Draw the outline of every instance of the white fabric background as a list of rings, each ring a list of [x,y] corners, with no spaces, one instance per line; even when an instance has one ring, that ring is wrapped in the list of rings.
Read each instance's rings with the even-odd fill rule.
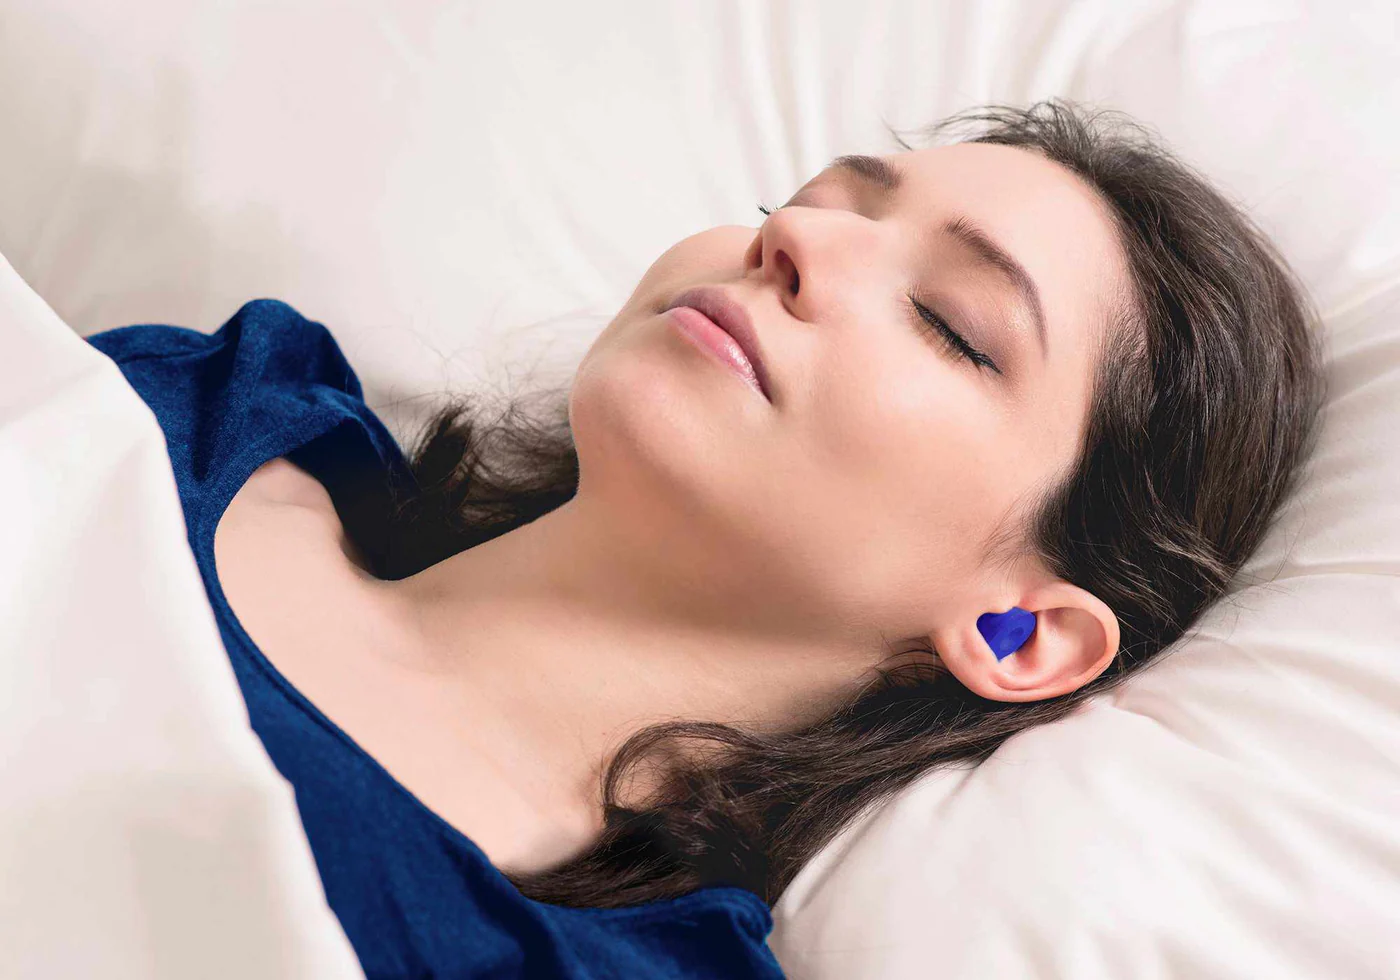
[[[248,298],[278,297],[331,327],[365,382],[369,402],[403,438],[441,390],[496,391],[562,382],[655,257],[680,239],[717,224],[758,224],[757,202],[776,205],[839,152],[893,153],[882,122],[907,131],[971,104],[1065,95],[1126,109],[1151,123],[1256,216],[1302,274],[1326,315],[1332,392],[1314,472],[1248,572],[1280,579],[1219,606],[1170,657],[1090,712],[1014,739],[976,772],[937,773],[843,835],[810,864],[775,909],[774,950],[793,977],[1383,977],[1400,975],[1400,594],[1400,521],[1393,489],[1400,481],[1400,159],[1397,18],[1389,3],[1109,2],[467,3],[0,0],[0,250],[59,316],[81,334],[135,322],[168,322],[213,331]],[[59,772],[73,761],[32,741],[25,750]],[[37,951],[50,939],[38,910],[24,941]],[[120,754],[127,735],[114,718],[106,744]],[[167,935],[153,910],[150,942]]]

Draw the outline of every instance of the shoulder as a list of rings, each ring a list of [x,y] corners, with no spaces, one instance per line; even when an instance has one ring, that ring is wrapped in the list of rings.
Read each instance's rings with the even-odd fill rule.
[[[335,547],[352,565],[365,572],[368,566],[364,556],[347,535],[331,496],[323,484],[308,472],[285,457],[278,457],[260,466],[237,493],[220,521],[220,530],[226,525],[243,529],[254,526],[263,532],[286,538],[296,538],[304,545]]]

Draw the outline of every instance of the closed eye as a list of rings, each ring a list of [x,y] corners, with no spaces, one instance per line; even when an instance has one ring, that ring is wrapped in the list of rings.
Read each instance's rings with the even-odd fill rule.
[[[956,356],[962,357],[974,364],[979,370],[986,368],[1001,374],[1000,370],[989,357],[969,344],[940,317],[910,295],[909,300],[919,318],[920,330],[924,333],[932,333],[939,337]],[[927,327],[934,328],[930,332]]]

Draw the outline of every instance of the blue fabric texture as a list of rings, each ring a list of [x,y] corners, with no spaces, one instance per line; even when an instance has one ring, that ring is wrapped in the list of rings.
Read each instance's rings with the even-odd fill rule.
[[[577,909],[536,902],[522,895],[473,841],[432,811],[287,681],[260,652],[233,614],[216,577],[213,534],[231,499],[260,465],[284,454],[324,483],[354,539],[356,516],[383,506],[393,482],[414,480],[397,441],[363,399],[360,382],[328,330],[279,300],[259,299],[246,303],[213,335],[159,323],[125,326],[89,336],[89,343],[117,363],[127,380],[153,411],[165,435],[191,545],[256,734],[280,773],[290,782],[330,907],[337,915],[368,977],[729,978],[781,978],[784,974],[765,941],[774,924],[767,903],[747,889],[717,884],[674,899],[617,909]]]

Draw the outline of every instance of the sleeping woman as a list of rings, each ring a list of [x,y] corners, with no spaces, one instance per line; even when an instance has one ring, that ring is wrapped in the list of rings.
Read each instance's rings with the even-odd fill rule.
[[[406,454],[364,400],[359,381],[328,330],[277,300],[249,301],[214,335],[162,324],[124,327],[88,338],[116,361],[164,426],[192,545],[255,730],[292,788],[329,900],[369,976],[782,976],[766,943],[772,906],[805,863],[851,821],[931,770],[978,765],[1014,734],[1059,720],[1157,660],[1225,590],[1271,525],[1311,450],[1323,389],[1314,311],[1286,262],[1243,212],[1130,118],[1055,101],[961,112],[886,156],[838,156],[756,226],[724,225],[688,237],[661,254],[584,356],[568,390],[491,415],[461,397],[442,405]]]

